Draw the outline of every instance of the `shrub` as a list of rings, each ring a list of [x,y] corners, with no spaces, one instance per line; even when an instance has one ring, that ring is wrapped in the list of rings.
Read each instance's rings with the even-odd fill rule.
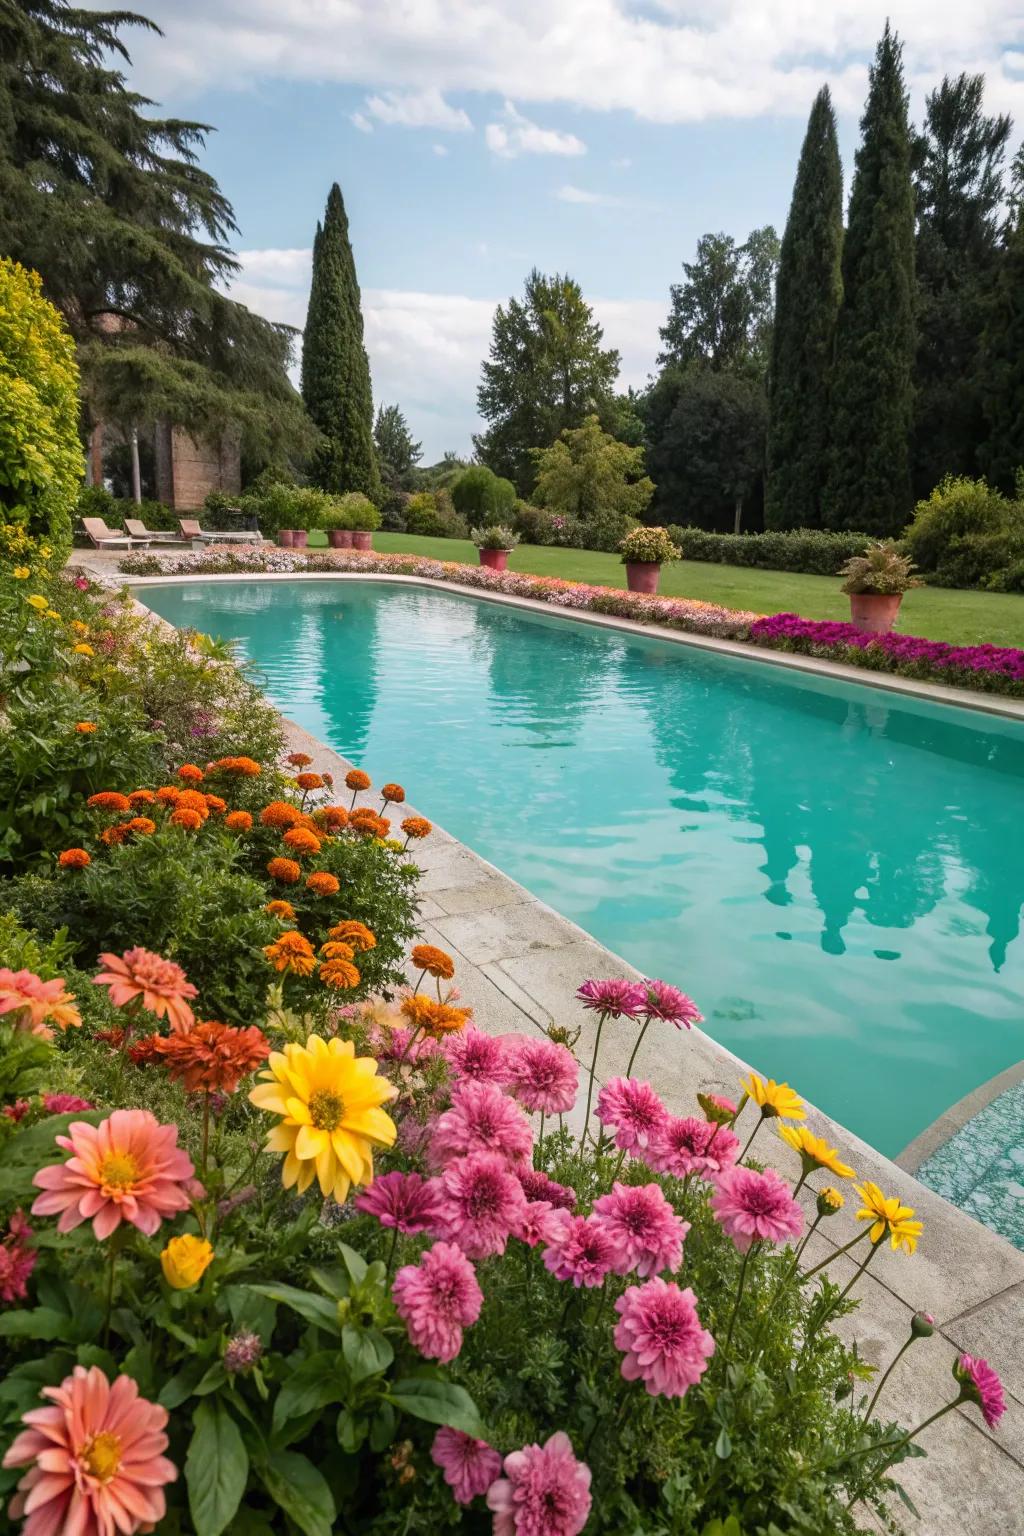
[[[492,525],[482,528],[472,528],[470,535],[473,543],[479,548],[485,549],[512,550],[517,547],[520,539],[512,528],[502,525]]]
[[[255,517],[261,532],[268,537],[276,535],[281,528],[317,530],[325,526],[324,519],[332,512],[335,499],[326,492],[312,487],[301,487],[274,480],[259,490],[250,489],[239,499],[243,511]]]
[[[406,532],[406,510],[409,494],[401,490],[385,487],[382,498],[381,509],[381,526],[386,532]]]
[[[574,547],[609,552],[618,551],[622,541],[638,524],[632,515],[610,508],[602,508],[577,524],[578,537],[574,541]]]
[[[450,488],[452,502],[457,512],[467,521],[473,523],[499,523],[510,518],[514,512],[516,501],[515,487],[509,480],[499,477],[484,465],[471,465],[454,479]]]
[[[620,542],[621,558],[623,563],[655,563],[659,564],[680,559],[680,552],[663,527],[653,527],[637,526]]]
[[[914,587],[923,585],[912,573],[915,568],[910,560],[900,552],[893,540],[870,542],[862,553],[849,559],[839,573],[845,578],[841,590],[846,594],[889,595],[902,594]]]
[[[837,575],[845,561],[861,553],[869,539],[867,534],[813,530],[775,530],[754,534],[713,533],[699,528],[670,524],[667,531],[681,549],[683,558],[688,560],[825,575]]]
[[[407,531],[415,535],[464,539],[468,537],[468,524],[455,510],[450,497],[444,489],[433,492],[421,492],[410,497],[406,505],[405,515]]]
[[[331,498],[332,504],[325,513],[322,524],[325,529],[346,529],[373,531],[381,527],[381,515],[374,503],[362,493],[353,491]]]
[[[947,476],[933,491],[929,498],[918,503],[912,521],[903,533],[903,543],[911,559],[938,585],[965,587],[985,585],[1003,568],[1024,555],[1024,503],[1009,500],[983,479]]]

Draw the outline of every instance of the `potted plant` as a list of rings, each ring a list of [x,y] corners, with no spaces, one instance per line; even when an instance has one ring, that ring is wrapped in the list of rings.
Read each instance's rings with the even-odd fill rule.
[[[289,548],[294,546],[295,531],[291,529],[280,528],[277,537],[279,546]]]
[[[905,591],[923,584],[913,573],[916,568],[891,539],[868,544],[863,555],[851,557],[838,573],[845,578],[841,590],[850,597],[851,620],[855,627],[864,632],[881,634],[888,633],[894,625]]]
[[[480,565],[499,572],[507,569],[509,556],[518,544],[520,537],[507,525],[494,524],[483,528],[475,528],[471,530],[471,539],[478,548]]]
[[[350,492],[339,498],[345,513],[347,526],[352,532],[352,547],[363,552],[372,550],[372,533],[381,526],[381,517],[376,505],[366,496],[359,492]]]
[[[345,504],[346,497],[331,497],[331,505],[323,512],[322,523],[329,545],[333,549],[352,549],[354,537],[350,512]]]
[[[630,591],[650,594],[657,593],[661,564],[681,558],[680,551],[663,527],[638,526],[632,529],[619,544],[622,561],[626,565],[627,583]]]

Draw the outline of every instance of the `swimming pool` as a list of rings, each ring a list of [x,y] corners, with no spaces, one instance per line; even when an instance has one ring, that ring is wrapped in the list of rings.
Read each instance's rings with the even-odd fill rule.
[[[172,622],[233,638],[264,673],[266,690],[283,712],[381,780],[399,778],[416,807],[642,970],[682,985],[702,1006],[708,1032],[766,1073],[783,1079],[891,1156],[956,1100],[1024,1055],[1024,952],[1018,935],[1024,889],[1024,728],[1017,723],[596,627],[511,609],[460,594],[397,585],[306,580],[149,587],[145,603]]]

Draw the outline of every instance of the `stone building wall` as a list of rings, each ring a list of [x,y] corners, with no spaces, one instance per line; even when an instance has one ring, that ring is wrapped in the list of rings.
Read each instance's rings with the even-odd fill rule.
[[[195,438],[180,428],[160,422],[155,431],[156,494],[158,500],[178,511],[190,511],[200,508],[209,492],[219,490],[235,496],[240,492],[240,450],[237,436],[225,432],[217,443]]]

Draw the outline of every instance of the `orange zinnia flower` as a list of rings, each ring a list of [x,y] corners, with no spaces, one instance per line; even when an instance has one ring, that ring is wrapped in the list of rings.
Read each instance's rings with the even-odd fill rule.
[[[297,768],[303,768],[311,764],[313,760],[310,755],[300,752],[295,752],[288,755],[286,760],[291,765]]]
[[[99,834],[100,841],[109,846],[122,844],[128,836],[128,823],[121,823],[106,827]]]
[[[452,957],[438,947],[428,944],[421,944],[414,947],[411,952],[412,961],[417,968],[437,979],[450,980],[454,975],[454,964]]]
[[[45,1166],[34,1175],[33,1183],[43,1191],[33,1202],[34,1215],[60,1214],[57,1231],[69,1232],[91,1217],[95,1239],[105,1241],[125,1219],[149,1237],[155,1234],[164,1219],[189,1208],[187,1185],[194,1175],[193,1163],[177,1143],[178,1125],[160,1125],[151,1112],[139,1109],[117,1110],[96,1126],[81,1121],[70,1124],[66,1135],[56,1137],[57,1145],[73,1155],[63,1163]]]
[[[386,783],[382,788],[382,797],[385,804],[389,802],[398,803],[404,802],[405,798],[405,793],[404,789],[400,784],[394,783]]]
[[[432,825],[426,818],[413,816],[402,821],[401,828],[406,834],[407,840],[425,838],[432,830]]]
[[[303,772],[297,775],[296,780],[296,784],[305,791],[317,789],[324,787],[324,781],[319,773]]]
[[[302,814],[297,807],[288,802],[277,800],[269,803],[260,814],[260,821],[263,826],[278,828],[290,828],[297,824],[302,818]]]
[[[297,930],[288,930],[280,935],[278,939],[263,947],[266,957],[278,972],[307,976],[312,973],[316,965],[314,950],[309,940]]]
[[[313,813],[315,821],[332,830],[340,830],[348,824],[349,816],[348,810],[340,806],[325,806],[319,808]]]
[[[326,960],[321,963],[318,974],[321,981],[326,985],[334,988],[345,989],[353,988],[359,985],[361,978],[359,970],[350,960],[339,957]]]
[[[98,729],[96,723],[89,721],[81,721],[76,723],[75,727],[75,731],[80,734],[89,734],[94,732]]]
[[[59,866],[65,868],[83,868],[91,863],[91,858],[86,850],[79,848],[73,848],[62,851],[59,856],[58,861]]]
[[[118,792],[98,792],[88,798],[87,805],[94,809],[113,812],[127,812],[131,807],[127,796]]]
[[[346,775],[345,780],[346,786],[356,792],[368,790],[371,786],[371,779],[364,771],[352,768]]]
[[[295,883],[301,878],[301,869],[298,863],[293,860],[281,857],[274,857],[267,864],[267,870],[271,877],[284,883],[291,884]]]
[[[128,794],[128,799],[132,808],[136,808],[142,805],[155,803],[156,798],[155,794],[149,789],[138,789]]]
[[[180,766],[177,772],[178,777],[188,782],[195,783],[201,782],[204,778],[204,773],[198,766],[190,763],[187,763]]]
[[[296,915],[291,903],[280,899],[275,899],[266,904],[264,910],[269,914],[283,921],[295,922]]]
[[[204,795],[204,800],[208,810],[216,814],[223,814],[227,809],[227,803],[223,798],[208,793]]]
[[[356,950],[364,951],[374,948],[377,942],[374,934],[367,926],[356,920],[346,920],[336,925],[329,930],[330,939],[344,942],[352,946]]]
[[[167,785],[159,788],[155,794],[155,800],[165,804],[173,805],[177,805],[183,792],[176,786]]]
[[[303,827],[292,827],[284,833],[282,842],[291,850],[301,855],[319,853],[321,849],[321,843],[318,837]]]
[[[325,871],[312,873],[306,880],[306,887],[316,896],[329,896],[337,894],[340,888],[340,881],[332,874]]]
[[[252,829],[253,819],[250,812],[240,810],[231,812],[225,817],[225,826],[231,830],[243,832]]]
[[[184,971],[176,964],[140,947],[134,947],[120,956],[104,952],[98,957],[106,969],[93,978],[95,984],[108,986],[111,1003],[122,1008],[139,997],[142,1007],[161,1018],[167,1017],[170,1028],[177,1033],[187,1031],[194,1024],[194,1015],[186,1000],[197,996],[197,988],[187,981]]]
[[[416,1031],[421,1029],[434,1037],[462,1030],[471,1014],[471,1009],[456,1007],[419,995],[404,999],[401,1005],[401,1012]]]
[[[244,756],[222,758],[211,765],[209,771],[217,771],[231,773],[239,776],[256,777],[263,771],[261,765],[251,758]]]
[[[354,949],[350,944],[336,940],[331,940],[321,945],[320,952],[324,959],[328,960],[335,959],[342,959],[350,961],[354,959]]]
[[[156,823],[149,817],[137,816],[125,824],[127,830],[132,831],[140,835],[150,835],[156,832]],[[181,812],[175,812],[174,815],[181,815]]]
[[[189,830],[195,831],[200,829],[203,823],[203,818],[197,811],[187,807],[179,807],[172,812],[169,818],[171,824]]]
[[[197,1023],[188,1033],[156,1038],[156,1050],[167,1066],[172,1080],[182,1081],[187,1091],[234,1093],[242,1079],[270,1055],[270,1044],[257,1026],[243,1028],[210,1021]]]

